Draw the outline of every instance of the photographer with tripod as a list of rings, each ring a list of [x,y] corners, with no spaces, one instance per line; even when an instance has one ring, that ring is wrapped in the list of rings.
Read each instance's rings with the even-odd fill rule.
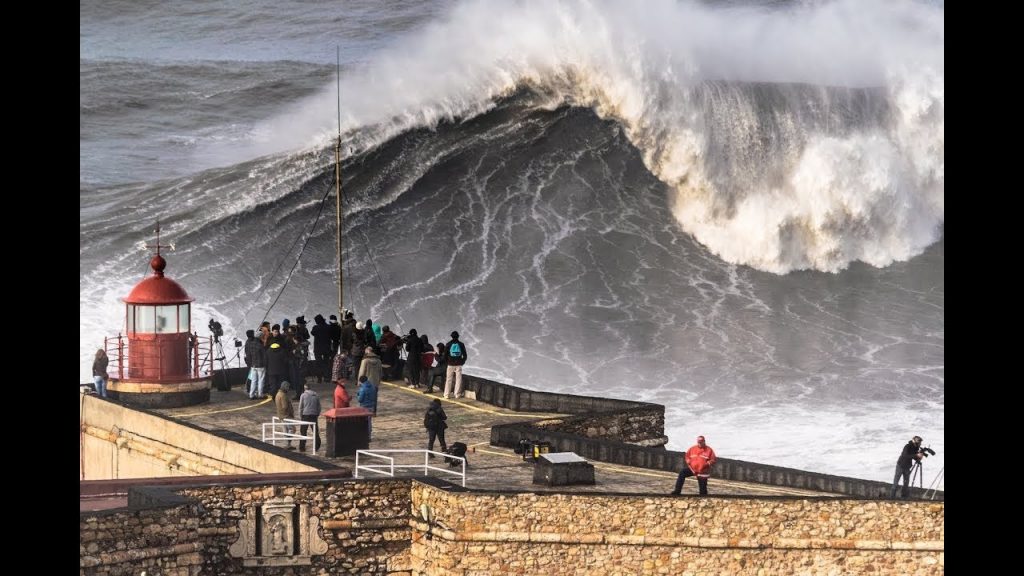
[[[906,500],[909,496],[909,488],[911,475],[912,465],[919,467],[922,459],[930,454],[936,453],[931,449],[926,447],[922,449],[921,444],[923,441],[920,436],[914,436],[903,448],[897,462],[890,498],[895,499],[901,475],[903,479],[903,485],[901,493],[901,498]]]

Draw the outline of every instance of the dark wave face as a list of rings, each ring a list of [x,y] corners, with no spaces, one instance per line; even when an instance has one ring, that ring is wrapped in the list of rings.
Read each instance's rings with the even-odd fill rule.
[[[719,455],[886,481],[904,439],[918,433],[940,453],[930,464],[942,466],[944,394],[944,284],[942,106],[941,79],[855,82],[741,76],[742,63],[727,62],[708,75],[709,56],[680,51],[705,67],[691,79],[641,73],[638,86],[607,76],[577,53],[564,68],[484,56],[488,46],[515,43],[495,33],[478,46],[479,68],[452,61],[435,75],[415,71],[409,62],[427,65],[468,22],[489,26],[475,15],[480,3],[468,3],[365,67],[343,67],[344,306],[404,333],[413,327],[436,343],[457,329],[470,348],[469,372],[535,389],[639,399],[665,404],[671,448],[685,449],[693,436],[704,433]],[[229,337],[268,320],[337,313],[337,257],[335,251],[333,118],[337,103],[330,64],[281,61],[158,62],[101,58],[82,61],[81,320],[83,378],[98,340],[117,332],[123,297],[146,273],[154,220],[176,246],[167,256],[169,273],[196,298],[193,325],[201,331],[211,316],[222,322]],[[507,14],[547,29],[559,8],[583,20],[619,10],[614,4],[526,3]],[[633,54],[628,76],[657,56]],[[653,3],[674,18],[676,4]]]

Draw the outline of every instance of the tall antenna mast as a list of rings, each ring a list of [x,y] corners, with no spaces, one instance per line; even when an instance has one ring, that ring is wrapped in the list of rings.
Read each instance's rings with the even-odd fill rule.
[[[342,237],[343,214],[342,207],[340,165],[341,129],[340,116],[340,44],[337,48],[337,110],[338,132],[336,147],[336,247],[338,262],[338,301],[339,317],[343,323],[344,315],[343,294],[344,296]]]

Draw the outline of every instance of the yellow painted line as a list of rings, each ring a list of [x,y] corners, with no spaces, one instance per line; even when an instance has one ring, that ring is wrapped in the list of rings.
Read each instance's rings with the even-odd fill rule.
[[[570,416],[565,414],[536,414],[516,412],[509,411],[505,412],[483,408],[453,399],[446,399],[441,396],[435,396],[407,386],[386,381],[380,383],[404,392],[433,399],[438,399],[445,403],[455,404],[474,411],[502,416],[511,416],[529,418],[553,418]]]
[[[230,412],[237,411],[246,410],[262,406],[272,401],[273,397],[266,396],[264,400],[255,404],[250,404],[243,406],[234,408],[188,414],[183,415],[171,414],[175,418],[185,418]]]

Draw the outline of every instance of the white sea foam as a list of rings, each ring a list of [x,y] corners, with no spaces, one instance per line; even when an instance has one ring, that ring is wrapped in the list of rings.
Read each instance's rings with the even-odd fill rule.
[[[944,213],[944,10],[923,3],[847,0],[772,10],[745,7],[717,8],[689,2],[661,1],[644,2],[643,9],[613,1],[499,3],[483,1],[461,3],[444,19],[408,37],[342,79],[343,129],[351,135],[351,150],[372,146],[414,126],[433,126],[440,121],[474,116],[493,107],[494,100],[526,85],[549,96],[550,101],[593,107],[599,114],[619,120],[654,174],[674,188],[673,212],[681,227],[725,260],[779,273],[805,268],[836,272],[857,259],[879,267],[916,255],[940,236]],[[758,139],[759,113],[750,96],[723,95],[711,105],[723,108],[729,124],[713,126],[704,90],[706,82],[790,84],[878,89],[891,111],[884,123],[832,134],[795,114],[781,114],[790,142],[761,152],[785,157],[784,178],[776,182],[757,173],[747,175],[753,185],[725,188],[709,171],[711,130],[731,130],[731,140]],[[270,123],[275,148],[319,144],[334,131],[325,121],[337,103],[333,86]],[[733,166],[733,170],[758,170],[758,166]]]

